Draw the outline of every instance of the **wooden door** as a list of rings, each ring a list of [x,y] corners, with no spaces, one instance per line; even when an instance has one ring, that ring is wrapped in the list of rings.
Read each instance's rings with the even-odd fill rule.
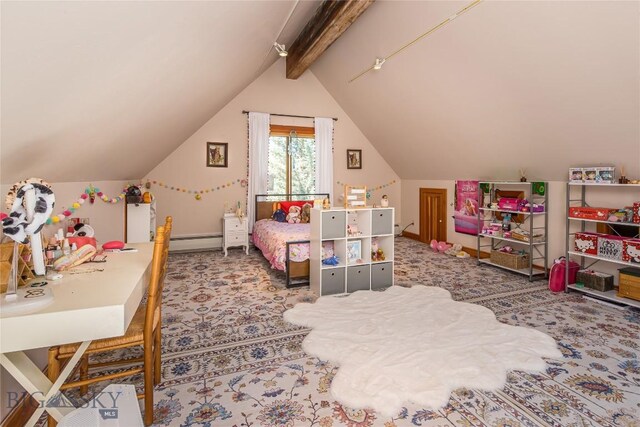
[[[447,210],[447,196],[446,189],[442,189],[420,188],[420,241],[427,243],[434,239],[438,241],[447,241],[447,224],[446,220]]]

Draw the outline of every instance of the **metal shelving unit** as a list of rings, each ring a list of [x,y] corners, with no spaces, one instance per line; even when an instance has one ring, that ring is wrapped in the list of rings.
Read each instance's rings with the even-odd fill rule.
[[[518,223],[521,229],[528,232],[530,238],[528,242],[515,239],[483,234],[478,229],[477,244],[477,258],[478,264],[486,264],[527,276],[531,282],[537,278],[548,277],[548,216],[549,200],[548,195],[549,187],[547,182],[541,182],[544,186],[544,195],[535,194],[533,190],[534,182],[506,181],[480,181],[479,186],[479,200],[484,201],[482,185],[489,185],[490,202],[495,200],[495,195],[499,185],[505,191],[504,185],[517,190],[524,188],[525,197],[529,202],[544,205],[544,212],[525,212],[480,206],[478,210],[478,217],[480,230],[484,223],[497,220],[495,214],[499,212],[516,215],[521,215],[525,218],[522,223]],[[485,258],[481,258],[481,252],[483,248],[493,250],[503,247],[506,243],[518,245],[529,254],[529,267],[524,269],[515,269],[496,264]],[[533,235],[536,230],[544,230],[544,240],[539,242],[533,240]],[[534,265],[536,260],[543,263],[539,271]],[[482,242],[489,240],[487,244]],[[516,222],[512,218],[512,223]]]
[[[580,231],[585,233],[587,223],[600,223],[610,225],[621,225],[638,226],[638,233],[636,237],[640,236],[640,224],[630,223],[614,222],[606,220],[581,219],[568,216],[569,207],[580,206],[584,207],[589,205],[586,200],[586,188],[591,187],[609,188],[612,187],[625,187],[640,192],[640,184],[603,184],[581,183],[568,182],[566,188],[566,210],[567,214],[566,225],[566,243],[565,247],[566,259],[569,260],[570,255],[581,258],[580,263],[582,269],[589,268],[599,262],[604,262],[628,266],[639,267],[638,263],[633,263],[620,260],[614,260],[570,250],[573,247],[572,238],[576,233],[571,231],[571,224],[580,223]],[[624,304],[640,308],[640,301],[617,296],[615,291],[602,292],[587,288],[579,288],[574,285],[569,285],[569,269],[565,269],[565,293],[574,290],[596,298],[620,304]],[[572,199],[572,188],[580,188],[580,198]],[[593,260],[588,265],[587,260]],[[615,233],[615,229],[609,228]]]

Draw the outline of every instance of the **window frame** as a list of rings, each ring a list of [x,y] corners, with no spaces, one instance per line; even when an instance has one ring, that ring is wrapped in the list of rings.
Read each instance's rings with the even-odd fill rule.
[[[287,194],[287,199],[290,199],[291,191],[292,165],[292,160],[289,149],[290,145],[290,138],[294,132],[295,136],[301,138],[313,138],[315,143],[315,127],[308,127],[288,125],[270,125],[270,132],[269,137],[286,137],[286,164],[285,171],[286,175],[285,184],[285,194]]]

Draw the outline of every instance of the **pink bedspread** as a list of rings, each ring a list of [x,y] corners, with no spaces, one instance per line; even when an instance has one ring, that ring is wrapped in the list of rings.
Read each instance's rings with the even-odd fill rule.
[[[310,230],[310,224],[296,224],[282,223],[272,220],[264,219],[256,222],[254,226],[252,236],[255,246],[260,249],[273,268],[284,271],[286,258],[286,241],[309,240]],[[309,259],[309,243],[303,244],[292,244],[290,250],[290,260],[298,262]]]

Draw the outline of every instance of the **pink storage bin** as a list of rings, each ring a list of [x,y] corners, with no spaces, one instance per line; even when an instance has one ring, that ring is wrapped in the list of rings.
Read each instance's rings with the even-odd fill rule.
[[[522,205],[523,201],[522,199],[512,198],[507,197],[503,197],[498,201],[498,205],[499,209],[518,211]]]

